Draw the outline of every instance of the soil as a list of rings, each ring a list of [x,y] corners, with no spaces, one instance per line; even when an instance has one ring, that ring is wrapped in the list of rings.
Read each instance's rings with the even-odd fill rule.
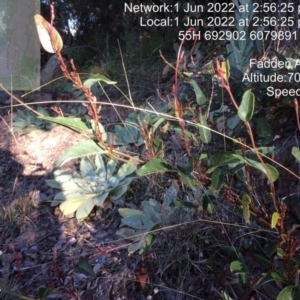
[[[167,266],[161,267],[155,252],[151,252],[146,255],[129,255],[126,246],[128,242],[117,235],[120,223],[117,204],[102,213],[96,208],[87,220],[79,223],[73,215],[63,216],[59,208],[50,205],[57,191],[47,185],[46,180],[52,178],[52,170],[64,151],[85,138],[69,129],[57,125],[48,131],[34,130],[27,134],[21,135],[11,132],[13,115],[7,110],[3,110],[0,125],[0,203],[2,208],[0,218],[0,263],[0,289],[37,299],[37,290],[44,286],[53,292],[47,299],[60,299],[64,300],[79,299],[91,300],[96,299],[130,300],[161,299],[171,300],[182,299],[204,299],[193,295],[205,295],[205,299],[222,299],[217,286],[232,291],[240,299],[253,299],[249,292],[246,296],[237,286],[233,288],[226,278],[230,278],[229,263],[225,264],[221,278],[211,269],[207,259],[199,259],[193,262],[192,272],[186,274],[179,291],[180,277],[175,283],[173,278],[172,259]],[[299,136],[294,127],[294,133],[278,138],[274,144],[280,149],[274,158],[298,174],[298,164],[291,158],[291,148],[299,142]],[[121,122],[131,111],[127,109],[118,110],[118,116],[112,106],[102,106],[101,121],[107,128]],[[299,185],[297,180],[285,171],[280,171],[285,180],[279,182],[278,190],[282,196],[298,193]],[[214,255],[209,235],[212,230],[217,231],[216,236],[224,229],[216,226],[211,230],[206,226],[201,227],[199,222],[199,230],[204,230],[200,245],[207,245],[207,251]],[[166,240],[158,242],[157,249],[162,253],[166,250],[164,244],[169,242],[168,246],[182,243],[176,231],[166,233]],[[80,259],[86,259],[96,275],[95,277],[85,275],[78,267]],[[74,173],[78,170],[78,160],[73,160],[63,166],[64,170]],[[268,293],[278,294],[279,287],[267,286]],[[197,247],[194,240],[188,246],[179,244],[178,249]],[[2,293],[0,299],[18,299],[18,297]],[[195,228],[183,228],[180,234],[187,235]],[[170,145],[179,144],[174,134],[170,140]],[[160,100],[154,97],[152,103],[158,105]],[[143,275],[147,283],[145,288],[142,287]],[[62,106],[67,110],[72,106],[66,104]],[[300,219],[300,209],[296,208],[296,213]],[[165,253],[166,261],[171,254]]]

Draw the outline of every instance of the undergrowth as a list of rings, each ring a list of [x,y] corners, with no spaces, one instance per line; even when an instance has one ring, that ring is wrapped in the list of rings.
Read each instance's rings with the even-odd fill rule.
[[[41,24],[46,28],[52,42],[48,51],[57,54],[64,75],[80,93],[81,103],[85,110],[67,117],[56,107],[57,116],[50,116],[40,110],[34,110],[28,105],[17,99],[28,111],[18,113],[14,125],[25,129],[28,122],[40,127],[47,127],[50,122],[71,128],[88,139],[65,151],[55,166],[54,179],[47,182],[50,186],[60,190],[51,202],[67,214],[77,211],[76,218],[81,221],[87,218],[95,206],[105,209],[117,206],[122,221],[116,232],[123,244],[112,249],[102,246],[92,256],[103,255],[126,247],[131,257],[139,253],[144,265],[135,273],[143,294],[156,299],[171,299],[173,293],[197,299],[277,299],[299,299],[299,274],[298,231],[300,219],[296,212],[300,201],[298,194],[279,189],[277,184],[285,180],[286,174],[299,181],[299,177],[293,169],[282,166],[279,154],[281,150],[275,142],[278,137],[278,114],[282,123],[286,122],[283,117],[285,109],[293,107],[298,122],[298,99],[283,98],[279,104],[275,98],[265,97],[266,87],[242,80],[243,74],[274,72],[270,69],[259,70],[254,68],[247,71],[249,60],[257,51],[262,58],[265,53],[264,45],[248,39],[246,43],[232,41],[227,46],[227,54],[217,56],[207,71],[200,76],[193,70],[199,46],[196,42],[189,50],[184,49],[184,40],[174,47],[177,57],[174,66],[165,59],[175,73],[172,95],[167,99],[160,96],[167,105],[163,112],[156,111],[155,107],[136,107],[129,91],[122,93],[130,105],[99,101],[91,89],[101,89],[103,84],[117,86],[115,82],[100,74],[89,77],[83,83],[75,67],[75,61],[70,62],[70,70],[66,65],[61,55],[62,43],[58,33],[51,25],[54,18],[54,12],[50,24],[43,20]],[[120,107],[132,108],[132,112],[119,124],[115,125],[111,131],[106,131],[101,121],[101,110],[103,105],[113,105],[116,110]],[[80,173],[75,175],[59,170],[65,163],[76,158],[81,159]],[[96,277],[88,258],[80,257],[78,269],[87,276]],[[39,299],[46,299],[46,295],[57,291],[49,285],[38,290]],[[300,150],[294,146],[288,159],[300,162]],[[277,60],[295,61],[274,51]],[[251,18],[251,11],[242,16],[237,14],[237,18]],[[248,32],[248,27],[237,26],[237,30]],[[125,71],[125,77],[129,88],[130,79]],[[79,300],[79,295],[73,289],[73,296]],[[141,195],[139,200],[134,194]]]

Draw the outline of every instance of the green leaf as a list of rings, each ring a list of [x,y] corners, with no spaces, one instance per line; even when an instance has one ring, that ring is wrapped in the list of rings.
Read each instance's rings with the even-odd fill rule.
[[[86,258],[82,257],[79,258],[78,267],[78,271],[88,276],[96,277],[96,275],[91,266]]]
[[[122,186],[118,187],[111,192],[110,197],[110,198],[112,201],[117,200],[127,191],[127,185]]]
[[[237,154],[242,152],[238,151],[228,151],[226,152],[219,152],[215,154],[210,156],[208,160],[208,164],[209,168],[207,171],[207,173],[211,173],[212,172],[218,167],[224,166],[230,164],[239,162],[239,159],[233,155]]]
[[[73,213],[83,204],[84,200],[82,199],[73,199],[71,200],[67,200],[61,203],[59,207],[60,207],[60,210],[64,213],[62,214],[67,215]],[[86,201],[90,201],[92,200],[88,200]]]
[[[211,140],[211,132],[209,128],[205,128],[201,126],[199,126],[199,130],[200,138],[202,141],[202,142],[206,144],[210,142]],[[200,124],[207,127],[207,122],[204,114],[200,113],[199,118],[199,120]]]
[[[144,176],[160,172],[163,172],[172,171],[172,168],[165,159],[157,158],[149,161],[139,169],[135,173],[139,176]]]
[[[93,201],[95,205],[101,205],[105,200],[108,196],[108,194],[110,193],[106,192],[102,194],[93,198]]]
[[[229,60],[226,60],[222,62],[221,65],[221,66],[225,73],[224,73],[223,77],[228,80],[230,76],[230,65]]]
[[[170,205],[176,201],[178,196],[178,192],[176,188],[175,188],[173,184],[167,189],[167,190],[165,194],[164,205]]]
[[[143,212],[139,210],[132,209],[126,208],[121,208],[118,210],[120,214],[123,218],[125,218],[133,216],[141,216]]]
[[[299,163],[300,161],[300,152],[299,148],[295,147],[293,147],[292,150],[292,154],[296,159]]]
[[[244,94],[240,105],[238,109],[238,114],[242,121],[247,122],[249,122],[253,116],[255,104],[255,97],[253,93],[251,92],[251,88],[244,93]]]
[[[211,195],[207,195],[202,198],[202,204],[203,210],[204,210],[211,214],[215,212],[217,207],[217,200],[215,196]]]
[[[276,249],[277,255],[280,259],[284,259],[283,258],[286,254],[286,253],[283,249],[279,248]]]
[[[94,201],[90,200],[91,201],[86,201],[82,203],[82,205],[78,208],[76,212],[76,216],[77,220],[81,221],[82,220],[88,217],[88,216],[94,207],[95,206]]]
[[[271,228],[275,228],[279,219],[281,218],[279,213],[278,212],[274,212],[272,215],[271,226]]]
[[[297,286],[287,286],[289,287],[285,287],[279,294],[276,299],[277,300],[299,300],[300,298],[300,288]]]
[[[132,161],[131,163],[124,163],[120,168],[118,171],[117,176],[118,179],[121,180],[127,176],[131,174],[137,169],[137,165]]]
[[[263,138],[267,137],[271,135],[271,129],[269,124],[266,118],[259,118],[257,122],[257,132],[258,136]]]
[[[130,227],[137,229],[144,230],[148,230],[152,227],[158,223],[151,220],[141,211],[136,210],[132,209],[130,213],[130,209],[125,209],[127,210],[125,214],[128,216],[122,218],[122,223]],[[120,207],[119,212],[123,217],[124,215],[124,210],[126,210],[121,208]]]
[[[212,185],[215,190],[219,190],[223,183],[224,175],[223,170],[218,168],[213,171],[211,181]]]
[[[83,84],[85,87],[90,88],[91,88],[92,85],[100,81],[102,81],[108,84],[115,84],[118,82],[112,81],[106,77],[102,75],[96,75],[94,76],[93,76],[86,80]]]
[[[57,117],[43,116],[39,116],[40,119],[42,119],[50,121],[67,127],[79,132],[86,131],[90,130],[90,129],[87,125],[87,124],[82,118],[66,117]]]
[[[80,172],[82,177],[91,176],[96,177],[94,176],[98,176],[97,175],[95,171],[95,165],[92,161],[92,160],[87,157],[85,157],[81,160],[80,165]]]
[[[242,198],[243,214],[245,221],[246,224],[249,224],[250,222],[250,207],[249,207],[251,203],[251,199],[249,195],[247,194],[243,194]]]
[[[228,128],[233,130],[234,129],[241,123],[241,120],[239,116],[237,115],[239,114],[236,114],[228,118],[226,123]]]
[[[99,154],[106,154],[109,152],[100,148],[100,147],[95,141],[91,140],[87,140],[85,141],[79,142],[79,143],[71,147],[63,153],[59,160],[55,166],[55,170],[70,160],[91,155]]]
[[[237,260],[232,262],[231,261],[230,268],[231,272],[234,274],[248,273],[248,269],[241,261]]]
[[[273,183],[278,179],[279,175],[277,169],[270,165],[266,163],[264,164],[268,170],[268,172],[266,171],[266,170],[262,164],[262,163],[256,161],[242,156],[237,154],[234,154],[233,156],[240,159],[243,162],[250,166],[255,168],[259,170],[266,175],[269,180]],[[270,174],[270,178],[268,177],[268,173],[269,173]]]
[[[196,97],[196,101],[198,105],[202,105],[206,103],[208,101],[207,99],[200,88],[199,87],[196,81],[192,79],[189,82],[193,89],[195,93]]]
[[[156,235],[149,233],[146,238],[144,242],[141,242],[139,254],[141,255],[142,254],[150,248],[154,242],[156,238]]]
[[[44,287],[40,287],[42,288],[39,288],[38,292],[38,296],[39,300],[46,300],[46,299],[52,292],[52,291]]]
[[[263,285],[271,281],[278,281],[282,282],[286,284],[289,282],[284,274],[285,273],[277,272],[270,272],[265,274],[260,278],[254,286],[253,289],[258,289]]]
[[[190,167],[185,167],[178,165],[177,166],[178,172],[184,184],[185,184],[190,188],[193,190],[197,189],[196,188],[194,184],[193,179],[190,175],[192,170],[191,169]]]

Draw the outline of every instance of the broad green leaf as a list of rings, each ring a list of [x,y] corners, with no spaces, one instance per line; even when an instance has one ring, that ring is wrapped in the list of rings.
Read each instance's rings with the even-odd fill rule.
[[[112,81],[106,77],[102,75],[96,75],[94,76],[93,76],[86,80],[83,84],[85,87],[90,88],[91,88],[92,85],[100,81],[103,81],[104,83],[111,84],[115,84],[118,82]]]
[[[296,159],[299,163],[300,161],[300,152],[299,148],[295,147],[293,147],[292,150],[292,154]]]
[[[93,198],[93,201],[95,205],[102,205],[100,204],[104,203],[105,199],[107,198],[109,193],[107,192],[105,193],[104,193],[100,195]]]
[[[117,160],[112,160],[114,159],[110,160],[107,163],[106,167],[107,177],[109,178],[114,172],[117,164]]]
[[[245,221],[246,224],[249,224],[250,222],[250,207],[251,199],[249,195],[247,194],[243,194],[242,197],[243,214]]]
[[[249,159],[240,155],[234,154],[233,156],[239,159],[243,162],[250,166],[255,168],[259,170],[266,175],[269,180],[273,183],[278,179],[279,175],[278,171],[272,166],[266,163],[264,164],[268,170],[268,172],[266,170],[262,164],[261,163],[251,159]],[[269,173],[270,174],[270,178],[268,178],[268,173]]]
[[[151,234],[148,234],[145,240],[140,248],[139,254],[141,255],[142,254],[150,248],[154,242],[156,238],[156,235],[149,233]]]
[[[226,123],[228,128],[233,130],[234,129],[238,126],[237,125],[241,123],[241,120],[239,116],[237,115],[239,114],[236,114],[228,118]]]
[[[95,171],[95,165],[90,158],[86,157],[85,157],[81,160],[80,165],[80,172],[82,177],[93,176],[97,176],[96,172]]]
[[[238,114],[242,121],[247,122],[249,122],[252,118],[254,112],[255,102],[255,97],[253,93],[251,92],[251,88],[244,93],[244,94],[240,105],[238,109]]]
[[[52,291],[44,287],[40,287],[42,288],[39,288],[38,292],[38,296],[39,300],[46,300],[46,299],[52,292]]]
[[[238,260],[231,262],[230,267],[230,271],[234,274],[247,273],[248,271],[247,267],[240,261]]]
[[[196,101],[198,105],[202,105],[206,103],[208,101],[207,99],[200,88],[199,87],[196,81],[192,79],[189,82],[193,89],[195,93],[196,97]]]
[[[102,156],[101,154],[97,154],[95,157],[95,161],[96,169],[95,171],[99,177],[106,177],[106,179],[111,176],[113,172],[111,172],[108,176],[105,165],[103,161]],[[109,163],[108,164],[109,166]]]
[[[286,252],[281,248],[277,248],[276,251],[277,255],[280,259],[284,259],[283,258],[286,254]]]
[[[217,200],[215,196],[211,195],[207,195],[202,198],[202,204],[203,210],[204,210],[211,214],[215,212],[217,208]]]
[[[298,286],[287,286],[289,287],[285,287],[279,294],[276,299],[277,300],[299,300],[300,298],[300,287]]]
[[[71,199],[73,200],[67,200],[61,203],[59,207],[60,207],[60,210],[64,213],[62,214],[67,215],[75,212],[82,204],[85,200],[84,200],[80,199],[75,200]],[[87,200],[85,201],[90,201],[92,200]]]
[[[57,193],[55,197],[54,196],[54,200],[59,200],[63,201],[67,200],[72,201],[82,200],[86,195],[82,194],[82,193],[77,191],[73,192],[69,191],[64,191]],[[87,198],[90,198],[90,195],[88,195]]]
[[[167,206],[171,205],[171,203],[175,202],[177,200],[178,192],[176,188],[175,188],[173,184],[167,189],[167,190],[165,194],[164,205]]]
[[[121,180],[125,177],[131,174],[137,169],[137,165],[132,163],[124,163],[120,168],[118,171],[117,176],[117,178]]]
[[[53,122],[67,127],[79,132],[85,131],[89,131],[90,129],[87,125],[87,124],[82,118],[66,117],[56,117],[44,116],[40,116],[37,118],[47,120]]]
[[[123,218],[125,218],[133,216],[141,216],[143,212],[139,210],[132,209],[126,208],[121,208],[118,210],[120,214]]]
[[[211,132],[209,128],[205,128],[201,126],[199,126],[199,132],[201,141],[206,144],[210,142],[211,140]],[[207,127],[207,122],[204,114],[200,113],[199,118],[199,120],[200,124]]]
[[[100,148],[100,147],[95,141],[91,140],[88,140],[80,142],[79,143],[71,147],[63,153],[59,160],[55,166],[55,170],[70,160],[79,158],[92,155],[99,154],[106,154],[109,152]]]
[[[271,135],[271,129],[269,124],[266,118],[259,118],[257,122],[257,132],[258,136],[263,138],[267,137]]]
[[[127,185],[122,186],[118,187],[111,192],[110,198],[112,201],[117,200],[127,191]]]
[[[219,190],[223,183],[223,182],[224,177],[223,170],[218,168],[213,171],[211,181],[212,185],[215,190]]]
[[[196,188],[194,184],[193,179],[190,175],[192,170],[188,167],[185,168],[185,167],[178,165],[177,166],[178,172],[184,184],[186,184],[190,189],[195,190]]]
[[[88,276],[96,277],[96,275],[93,270],[92,266],[91,266],[86,258],[82,257],[80,257],[78,263],[78,271]]]
[[[144,176],[160,172],[163,172],[172,171],[172,168],[165,159],[157,158],[149,161],[144,165],[136,171],[137,175],[140,176]]]
[[[254,286],[253,289],[258,289],[263,285],[271,281],[278,281],[282,282],[286,284],[288,284],[289,281],[288,280],[284,274],[285,273],[277,272],[271,272],[263,275],[264,276],[260,278]]]
[[[228,80],[230,76],[230,65],[229,60],[226,60],[222,62],[221,65],[222,69],[224,70],[224,74],[223,77]]]
[[[275,228],[279,219],[281,218],[279,213],[278,212],[274,212],[272,215],[271,224],[271,228]]]
[[[76,217],[78,221],[82,220],[88,217],[88,216],[94,207],[94,202],[92,199],[91,201],[87,201],[83,202],[77,210],[76,213]]]
[[[230,164],[239,162],[239,159],[233,155],[237,154],[242,152],[238,151],[231,151],[233,152],[228,151],[226,152],[219,152],[215,154],[210,156],[208,160],[208,164],[209,168],[207,172],[207,173],[211,173],[212,172],[218,167],[224,166]]]
[[[152,222],[143,214],[139,215],[134,215],[122,219],[122,223],[128,226],[136,229],[147,230],[156,224]]]

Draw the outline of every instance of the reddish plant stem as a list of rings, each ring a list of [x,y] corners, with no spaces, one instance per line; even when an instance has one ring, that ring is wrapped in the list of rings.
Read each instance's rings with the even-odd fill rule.
[[[274,184],[272,181],[272,178],[268,169],[259,152],[256,147],[254,138],[250,123],[247,121],[243,123],[246,125],[246,126],[251,142],[254,151],[257,157],[266,171],[270,184],[270,194],[275,209],[278,213],[279,210],[276,203],[276,196]],[[217,72],[221,79],[222,86],[226,89],[229,94],[230,97],[233,104],[238,111],[239,108],[237,104],[231,91],[231,89],[227,78],[224,77],[225,72],[221,67],[218,59],[216,59]]]

